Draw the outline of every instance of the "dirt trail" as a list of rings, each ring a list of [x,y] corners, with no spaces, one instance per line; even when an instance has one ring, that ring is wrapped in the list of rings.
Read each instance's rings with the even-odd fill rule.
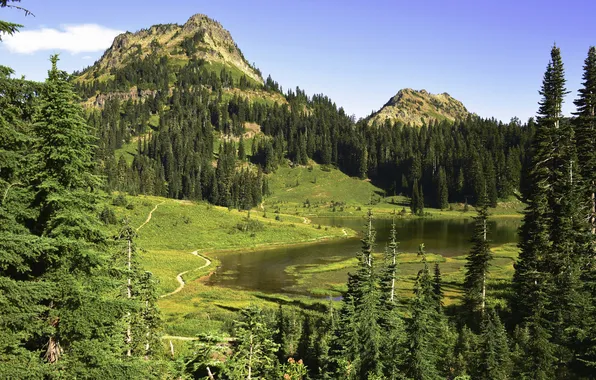
[[[166,201],[162,201],[161,203],[155,205],[155,206],[150,212],[147,218],[136,230],[137,232],[143,227],[151,220],[153,212],[158,208],[158,206],[162,205]]]
[[[306,224],[310,224],[311,222],[311,220],[305,217],[303,217],[303,223]]]
[[[344,236],[348,236],[348,234],[345,228],[342,228],[342,233],[343,231]]]
[[[203,256],[198,254],[198,251],[192,251],[191,254],[204,259],[206,263],[202,266],[197,268],[190,269],[186,271],[179,273],[176,277],[176,279],[180,285],[174,291],[160,296],[160,298],[162,298],[170,296],[179,292],[183,289],[185,285],[185,281],[184,281],[182,276],[186,274],[191,271],[198,270],[202,269],[212,264],[211,260]]]

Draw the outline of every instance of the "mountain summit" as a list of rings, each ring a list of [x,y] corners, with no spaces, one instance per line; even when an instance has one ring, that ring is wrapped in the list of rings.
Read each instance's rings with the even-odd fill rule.
[[[161,24],[152,26],[134,33],[128,32],[118,35],[114,40],[112,45],[95,64],[83,72],[79,79],[83,81],[108,77],[113,70],[123,67],[134,57],[143,58],[150,54],[156,54],[157,56],[168,55],[171,60],[182,66],[191,59],[202,59],[212,64],[220,65],[251,79],[259,84],[263,84],[263,79],[259,70],[249,64],[227,30],[219,23],[202,14],[196,14],[188,19],[184,25],[174,24]]]
[[[401,122],[407,125],[420,126],[432,120],[442,121],[444,120],[453,121],[463,119],[467,117],[469,113],[463,104],[459,101],[452,97],[448,93],[436,94],[432,94],[423,89],[419,91],[408,88],[401,90],[384,105],[381,109],[370,116],[368,121],[371,125],[374,123],[383,123],[388,119],[392,122]]]

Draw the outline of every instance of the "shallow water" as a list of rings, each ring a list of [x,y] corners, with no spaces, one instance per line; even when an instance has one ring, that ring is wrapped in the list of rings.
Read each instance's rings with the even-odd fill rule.
[[[273,293],[283,293],[295,285],[295,277],[285,272],[287,266],[320,264],[356,256],[362,246],[358,237],[346,239],[341,239],[306,245],[226,254],[218,257],[222,264],[208,282],[214,285]],[[424,243],[426,252],[440,254],[447,257],[467,254],[471,246],[470,240],[473,232],[473,219],[396,219],[396,226],[400,252],[416,252],[420,243]],[[492,247],[517,241],[517,230],[522,220],[512,218],[489,221],[489,237]],[[365,220],[360,218],[326,218],[312,218],[312,224],[330,225],[345,227],[360,231],[364,228]],[[373,221],[377,234],[375,252],[382,252],[388,240],[391,226],[391,219],[378,219]]]

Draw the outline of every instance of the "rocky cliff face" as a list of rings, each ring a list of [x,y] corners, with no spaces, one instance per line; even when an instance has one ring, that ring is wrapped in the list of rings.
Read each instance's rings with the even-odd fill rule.
[[[438,94],[432,94],[424,90],[417,91],[409,88],[401,90],[393,97],[378,111],[369,117],[368,123],[371,125],[375,123],[379,124],[383,123],[388,119],[393,122],[400,122],[406,125],[421,126],[433,120],[441,121],[445,120],[452,121],[463,119],[470,114],[463,104],[446,93]]]

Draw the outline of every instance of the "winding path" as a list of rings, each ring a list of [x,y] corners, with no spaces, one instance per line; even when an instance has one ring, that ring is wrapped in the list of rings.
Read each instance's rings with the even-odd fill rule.
[[[143,227],[151,220],[153,212],[158,208],[158,206],[162,205],[166,201],[162,201],[162,202],[155,205],[155,206],[150,212],[147,218],[136,230],[137,232]]]
[[[162,298],[170,296],[179,292],[183,289],[185,285],[185,281],[184,281],[182,276],[183,276],[189,272],[192,271],[199,270],[208,267],[212,262],[211,260],[203,256],[198,254],[198,251],[194,251],[190,253],[205,260],[205,264],[203,266],[196,268],[190,269],[186,271],[179,273],[176,277],[176,279],[180,285],[174,291],[160,296],[160,298]]]
[[[186,274],[191,271],[198,270],[205,268],[212,264],[212,261],[206,257],[198,254],[198,251],[194,251],[190,253],[205,260],[205,264],[197,268],[190,269],[186,271],[179,273],[176,277],[176,279],[180,285],[172,292],[160,296],[161,299],[165,297],[170,296],[179,292],[184,288],[185,284],[182,276]],[[152,218],[153,212],[157,210],[158,206],[159,206],[165,203],[165,200],[160,203],[156,204],[154,208],[150,212],[147,218],[136,230],[137,232],[146,225]]]

